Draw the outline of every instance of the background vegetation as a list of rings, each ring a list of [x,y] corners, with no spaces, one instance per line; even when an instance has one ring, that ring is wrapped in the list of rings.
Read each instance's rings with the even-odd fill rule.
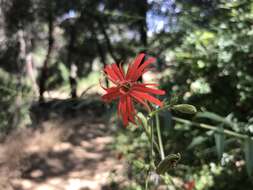
[[[195,105],[200,113],[194,118],[187,116],[179,115],[185,119],[208,124],[216,127],[221,130],[221,134],[195,127],[190,123],[175,122],[171,115],[167,114],[163,122],[163,134],[166,139],[165,146],[167,154],[180,152],[183,158],[177,168],[171,171],[172,176],[180,181],[178,186],[185,189],[189,188],[188,183],[194,181],[196,190],[206,189],[252,189],[252,183],[250,179],[253,169],[253,107],[253,0],[99,0],[77,0],[73,1],[65,0],[0,0],[0,128],[3,138],[15,128],[25,126],[31,126],[31,117],[46,113],[36,111],[41,105],[50,110],[54,109],[52,99],[66,99],[62,102],[62,106],[80,108],[88,104],[81,104],[88,99],[87,92],[100,93],[97,86],[100,71],[107,64],[115,62],[127,63],[130,58],[141,52],[146,53],[157,58],[156,73],[161,83],[161,88],[167,91],[166,97],[170,102],[189,103]],[[147,149],[145,137],[140,129],[121,129],[116,121],[118,131],[114,148],[120,151],[131,164],[129,175],[130,182],[128,189],[140,189],[143,184],[142,177],[137,175],[140,168],[133,162],[145,160],[145,153]],[[243,134],[244,138],[223,134],[224,129]],[[95,109],[100,103],[96,101],[94,108],[91,100],[91,109]],[[74,112],[67,111],[63,113],[67,115]]]

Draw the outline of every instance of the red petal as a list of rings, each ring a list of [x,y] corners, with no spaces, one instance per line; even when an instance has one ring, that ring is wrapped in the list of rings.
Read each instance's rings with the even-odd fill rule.
[[[121,102],[122,100],[121,105],[121,113],[123,121],[124,126],[127,126],[128,124],[128,116],[127,107],[126,96],[122,96],[124,97],[121,97]]]
[[[138,102],[145,106],[148,111],[150,108],[146,102],[142,99],[142,97],[137,94],[136,91],[132,91],[129,93],[132,98],[133,98]]]
[[[128,80],[130,73],[131,71],[132,73],[132,66],[134,65],[130,64],[129,63],[126,75],[126,79]]]
[[[124,78],[117,64],[112,64],[111,68],[112,66],[112,69],[117,76],[119,80],[124,80]]]
[[[111,88],[107,88],[105,89],[107,93],[111,93],[117,91],[119,91],[119,88],[117,87],[109,87]]]
[[[117,113],[119,118],[121,118],[121,102],[122,104],[121,97],[118,104],[118,108]]]
[[[118,108],[118,114],[121,118],[123,121],[123,125],[126,126],[127,126],[128,123],[126,109],[126,100],[125,96],[121,96],[119,101]]]
[[[135,110],[133,106],[133,103],[130,96],[127,96],[127,101],[128,111],[129,119],[132,123],[136,124],[134,118],[135,113],[136,115]]]
[[[159,84],[151,83],[137,83],[138,85],[143,86],[159,86]]]
[[[107,65],[104,69],[105,73],[111,78],[114,80],[118,79],[117,78],[117,77],[113,71],[112,70],[110,65]]]
[[[147,59],[138,69],[139,70],[143,70],[149,65],[155,62],[157,60],[155,58],[151,57]]]
[[[109,79],[114,83],[117,84],[117,81],[122,80],[124,79],[120,72],[118,67],[117,64],[113,64],[111,65],[107,65],[104,70]]]
[[[133,64],[129,66],[126,77],[127,80],[133,79],[133,77],[135,74],[135,73],[140,65],[143,58],[144,58],[145,54],[143,53],[142,53],[138,55],[134,61],[134,62]]]
[[[160,95],[164,95],[165,93],[165,91],[157,89],[151,88],[150,88],[136,84],[133,88],[133,90],[137,90],[138,91],[150,93]]]
[[[109,103],[110,102],[118,98],[119,96],[120,98],[120,93],[118,92],[111,94],[106,94],[102,96],[102,100]]]
[[[155,58],[151,57],[149,58],[147,59],[149,60],[147,60],[141,65],[140,66],[135,72],[135,75],[133,75],[133,79],[136,80],[144,73],[144,71],[148,65],[149,65],[155,62],[157,60]]]
[[[120,95],[119,89],[116,87],[113,87],[105,89],[107,92],[106,94],[102,96],[102,100],[106,102],[110,102],[115,99],[119,97]]]
[[[146,93],[141,92],[137,91],[133,91],[130,93],[135,95],[133,96],[139,97],[139,98],[147,100],[157,105],[162,107],[163,105],[163,103],[161,101],[154,97]]]

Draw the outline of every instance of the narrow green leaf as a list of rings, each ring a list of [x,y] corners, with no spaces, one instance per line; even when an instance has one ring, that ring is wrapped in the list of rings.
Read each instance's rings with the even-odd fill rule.
[[[253,170],[253,140],[252,140],[248,138],[248,140],[247,138],[245,142],[244,146],[245,145],[244,149],[245,153],[246,169],[249,176],[252,176]]]
[[[163,174],[169,170],[170,168],[174,168],[178,162],[181,158],[181,156],[178,152],[177,154],[171,154],[165,157],[166,158],[162,160],[158,165],[156,169],[156,172],[159,174]]]
[[[137,116],[141,121],[145,128],[146,129],[148,129],[148,122],[146,117],[140,112],[139,113],[138,111]],[[137,121],[137,123],[138,123],[138,122]]]
[[[186,114],[196,114],[197,112],[196,106],[195,108],[193,105],[185,104],[176,104],[178,105],[174,105],[170,108],[172,109],[179,112]]]
[[[217,122],[222,123],[230,127],[234,128],[234,125],[236,125],[232,122],[214,113],[210,112],[198,112],[195,117],[200,118],[206,118]]]
[[[164,126],[168,129],[171,130],[172,128],[172,116],[169,110],[165,110],[167,111],[163,111],[161,114],[162,117],[164,122]]]
[[[187,148],[187,149],[191,149],[195,147],[196,146],[201,144],[207,140],[207,137],[202,136],[198,136],[196,137],[195,137]]]
[[[221,160],[224,151],[225,143],[224,144],[225,140],[224,130],[223,126],[219,126],[219,132],[221,133],[216,133],[214,134],[216,147],[217,152],[219,160],[220,158]]]

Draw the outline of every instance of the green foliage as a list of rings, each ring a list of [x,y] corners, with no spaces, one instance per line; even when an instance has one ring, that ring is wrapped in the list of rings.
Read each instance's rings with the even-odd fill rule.
[[[246,139],[245,144],[245,151],[244,149],[245,153],[246,167],[246,168],[249,175],[250,176],[252,177],[253,169],[253,140],[251,139]]]
[[[48,38],[50,18],[53,23],[53,49],[48,63],[47,89],[53,89],[65,84],[69,81],[70,65],[74,64],[78,66],[77,76],[80,77],[79,86],[85,87],[98,82],[98,71],[108,63],[117,62],[126,62],[127,58],[143,51],[158,58],[157,67],[161,72],[162,88],[168,92],[168,97],[175,110],[185,117],[186,113],[192,113],[194,122],[202,122],[218,128],[214,131],[196,127],[190,121],[184,124],[173,121],[173,116],[167,109],[159,114],[166,155],[175,152],[182,152],[182,159],[176,171],[172,172],[172,176],[179,177],[182,181],[194,179],[197,183],[195,189],[233,189],[242,184],[248,184],[245,170],[252,174],[252,140],[241,141],[236,137],[227,137],[224,132],[228,130],[252,137],[253,107],[253,66],[252,62],[253,40],[252,24],[253,16],[253,0],[219,0],[215,1],[207,0],[188,0],[142,1],[138,0],[124,1],[79,0],[75,1],[63,0],[27,0],[23,2],[16,0],[3,0],[1,5],[0,18],[0,60],[2,69],[0,73],[0,125],[2,131],[7,131],[17,123],[15,113],[19,107],[20,116],[27,115],[27,107],[24,100],[29,89],[17,80],[19,74],[25,70],[25,64],[19,65],[20,49],[20,40],[17,34],[23,30],[26,54],[34,54],[34,67],[39,74],[47,56],[47,49],[50,42]],[[128,189],[143,189],[143,176],[139,174],[142,169],[147,169],[145,163],[149,160],[148,147],[148,138],[141,129],[132,126],[129,133],[125,130],[117,136],[115,147],[125,155],[131,166],[131,172],[136,178]],[[138,114],[146,129],[150,133],[147,120],[145,116]],[[218,162],[226,160],[224,155],[229,155],[233,158],[221,167]],[[154,18],[159,18],[159,25],[163,23],[162,29],[153,24]],[[195,115],[196,109],[190,106],[184,106],[188,103],[194,105],[198,110],[203,110]],[[238,166],[236,163],[245,161],[245,165]],[[21,106],[16,104],[20,97],[22,101]],[[177,101],[184,105],[175,105]],[[85,106],[81,104],[76,109]],[[156,160],[157,165],[161,160]]]
[[[233,129],[235,129],[235,123],[226,118],[222,117],[217,114],[205,111],[206,112],[199,112],[196,116],[196,118],[203,118],[210,119],[212,121],[220,123],[225,125]]]
[[[232,112],[242,120],[247,121],[253,113],[250,105],[253,104],[251,96],[253,88],[252,83],[252,69],[251,53],[253,49],[252,42],[251,28],[249,22],[253,18],[252,9],[252,1],[232,1],[234,2],[223,1],[213,2],[208,11],[203,9],[204,4],[200,3],[195,3],[191,2],[182,2],[182,14],[180,15],[181,27],[186,30],[186,35],[183,36],[183,42],[174,50],[174,57],[176,64],[177,71],[174,76],[174,79],[181,89],[187,89],[184,93],[188,93],[187,100],[194,104],[208,109],[224,116]],[[204,93],[194,91],[193,86],[195,81],[202,79],[211,88]],[[190,22],[192,25],[185,24]],[[191,17],[188,16],[191,11]],[[201,18],[197,15],[203,15]],[[181,85],[187,85],[185,88]],[[181,82],[177,83],[180,78]]]
[[[25,85],[21,84],[20,83],[20,82],[12,77],[6,72],[4,70],[0,69],[0,100],[1,104],[0,109],[0,133],[4,132],[8,132],[14,128],[15,128],[19,126],[23,123],[23,119],[28,115],[28,108],[24,101],[27,97],[25,97],[29,94],[30,88]]]
[[[214,135],[215,139],[215,141],[217,152],[219,159],[221,159],[224,151],[225,146],[224,142],[225,144],[225,139],[224,130],[223,126],[218,126],[219,128],[219,133],[217,133]]]

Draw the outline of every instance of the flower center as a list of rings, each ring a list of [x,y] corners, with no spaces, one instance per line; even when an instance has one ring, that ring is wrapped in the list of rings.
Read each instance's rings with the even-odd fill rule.
[[[123,94],[125,94],[129,92],[132,86],[130,82],[126,82],[120,85],[120,92]]]

